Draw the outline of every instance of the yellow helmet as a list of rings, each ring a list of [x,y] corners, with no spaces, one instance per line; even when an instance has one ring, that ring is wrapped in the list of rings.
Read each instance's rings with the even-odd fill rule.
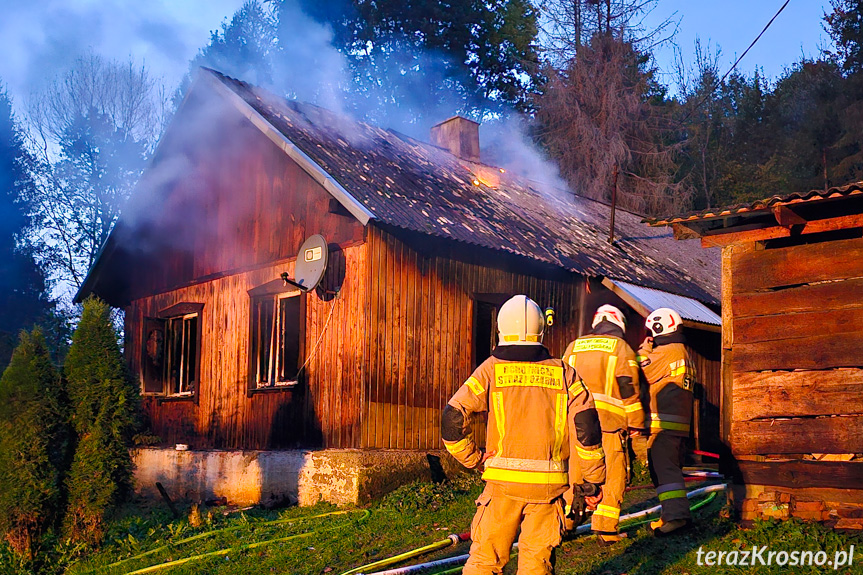
[[[500,345],[536,345],[541,343],[546,322],[542,310],[537,303],[524,295],[515,295],[501,306],[497,318]]]

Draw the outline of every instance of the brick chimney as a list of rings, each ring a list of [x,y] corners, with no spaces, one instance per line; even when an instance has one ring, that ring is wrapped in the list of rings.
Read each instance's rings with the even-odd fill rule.
[[[479,127],[478,123],[460,116],[453,116],[431,128],[431,144],[448,150],[453,154],[467,161],[480,162]]]

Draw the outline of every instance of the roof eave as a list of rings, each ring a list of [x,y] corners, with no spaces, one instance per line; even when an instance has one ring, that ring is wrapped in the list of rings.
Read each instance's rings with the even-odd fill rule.
[[[99,271],[103,264],[104,253],[106,252],[109,244],[112,240],[112,235],[109,234],[105,241],[96,253],[93,263],[79,288],[73,298],[73,303],[82,303],[87,297],[95,292],[95,284],[98,279]]]
[[[794,193],[784,197],[775,196],[757,201],[747,205],[739,204],[710,211],[706,210],[664,218],[646,218],[642,221],[653,227],[675,225],[697,225],[706,228],[714,222],[731,218],[741,218],[741,219],[771,215],[775,208],[784,206],[789,207],[804,206],[816,203],[840,201],[863,194],[863,180],[839,187],[834,187],[827,190],[813,190],[805,194]]]

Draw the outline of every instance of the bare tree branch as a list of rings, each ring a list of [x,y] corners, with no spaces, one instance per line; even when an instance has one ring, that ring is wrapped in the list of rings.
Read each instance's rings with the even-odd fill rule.
[[[28,108],[31,131],[30,146],[36,158],[32,204],[38,232],[31,238],[40,259],[55,279],[80,287],[101,246],[119,216],[120,209],[136,182],[163,129],[168,108],[166,92],[161,83],[150,76],[146,68],[130,62],[109,61],[91,53],[76,60],[71,68],[53,80],[47,89],[33,97]]]

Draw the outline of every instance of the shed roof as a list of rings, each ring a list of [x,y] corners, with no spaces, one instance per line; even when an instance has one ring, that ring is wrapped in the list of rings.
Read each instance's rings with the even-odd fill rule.
[[[721,327],[722,321],[720,316],[700,302],[690,298],[647,287],[641,286],[618,280],[605,280],[604,283],[632,307],[642,315],[646,317],[651,311],[661,308],[671,308],[678,312],[683,320],[698,327],[712,326],[717,328]]]
[[[767,198],[747,203],[740,203],[728,206],[716,208],[710,208],[662,218],[646,218],[645,222],[653,226],[659,226],[677,223],[684,223],[705,222],[709,220],[739,216],[747,217],[761,214],[768,211],[777,206],[803,205],[826,200],[833,200],[863,194],[863,180],[842,186],[830,188],[826,190],[814,190],[804,193],[796,192],[784,195],[777,195]]]
[[[207,69],[204,73],[231,92],[338,183],[338,188],[370,214],[370,219],[394,227],[517,255],[585,275],[618,279],[717,304],[719,299],[718,254],[701,250],[697,242],[675,242],[671,232],[645,226],[641,216],[619,209],[616,214],[616,242],[611,246],[607,241],[611,207],[544,183],[529,180],[491,166],[466,161],[428,143],[342,116],[317,106],[279,98],[262,89]]]

